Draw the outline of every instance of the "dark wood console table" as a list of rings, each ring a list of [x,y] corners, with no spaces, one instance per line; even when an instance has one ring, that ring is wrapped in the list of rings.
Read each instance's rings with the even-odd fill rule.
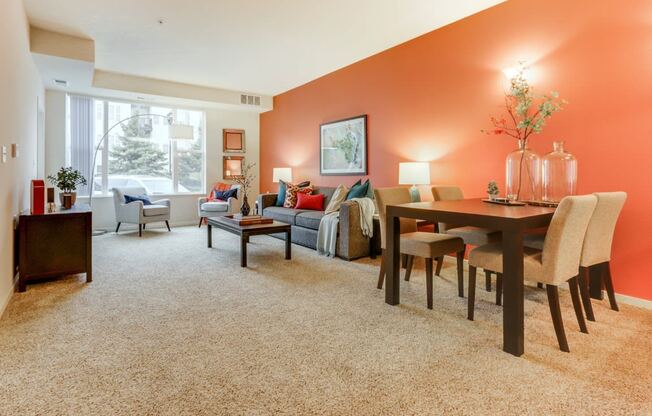
[[[86,273],[86,282],[92,282],[92,211],[88,205],[79,203],[67,210],[58,208],[56,212],[32,215],[29,211],[21,213],[18,224],[19,256],[19,292],[24,292],[27,284],[30,280],[74,274]]]

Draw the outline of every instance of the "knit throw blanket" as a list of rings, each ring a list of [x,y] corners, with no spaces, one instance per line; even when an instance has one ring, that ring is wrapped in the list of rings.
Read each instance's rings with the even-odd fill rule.
[[[323,215],[320,222],[317,239],[317,250],[318,254],[330,257],[335,257],[337,248],[337,236],[339,224],[339,211]],[[373,217],[375,210],[375,205],[372,199],[368,198],[354,198],[350,200],[357,203],[360,214],[361,231],[364,236],[370,238],[373,236]]]

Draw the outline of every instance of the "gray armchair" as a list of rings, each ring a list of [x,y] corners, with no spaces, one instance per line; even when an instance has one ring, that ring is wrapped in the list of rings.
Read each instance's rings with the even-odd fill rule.
[[[152,205],[145,205],[140,201],[136,201],[126,204],[124,194],[134,196],[147,194],[146,189],[141,187],[127,187],[123,188],[113,188],[113,195],[117,225],[116,230],[116,234],[119,230],[121,223],[125,223],[138,224],[140,237],[147,223],[158,222],[165,222],[169,232],[170,230],[169,222],[170,216],[170,199],[164,199],[152,201]]]
[[[208,201],[207,197],[198,198],[198,203],[197,207],[198,209],[199,223],[198,227],[200,228],[205,218],[219,217],[220,216],[235,214],[239,211],[240,203],[238,202],[241,198],[240,185],[232,185],[230,189],[238,189],[237,196],[236,198],[230,198],[226,201]]]

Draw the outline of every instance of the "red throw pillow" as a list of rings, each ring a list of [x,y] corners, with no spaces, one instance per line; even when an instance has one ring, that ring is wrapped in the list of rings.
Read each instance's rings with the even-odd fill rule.
[[[324,200],[324,194],[319,194],[313,195],[302,193],[297,193],[297,200],[296,209],[315,210],[319,211],[323,210]]]

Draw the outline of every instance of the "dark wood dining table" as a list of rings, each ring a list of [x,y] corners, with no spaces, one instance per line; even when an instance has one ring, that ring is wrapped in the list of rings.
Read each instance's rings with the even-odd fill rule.
[[[492,229],[502,232],[503,262],[503,350],[519,357],[524,353],[524,320],[523,235],[527,230],[548,226],[554,213],[554,208],[527,205],[521,206],[508,206],[488,203],[478,199],[463,199],[465,200],[420,202],[387,206],[387,233],[385,263],[387,274],[385,293],[385,302],[393,306],[400,303],[400,218],[412,218],[468,226],[474,226]]]

